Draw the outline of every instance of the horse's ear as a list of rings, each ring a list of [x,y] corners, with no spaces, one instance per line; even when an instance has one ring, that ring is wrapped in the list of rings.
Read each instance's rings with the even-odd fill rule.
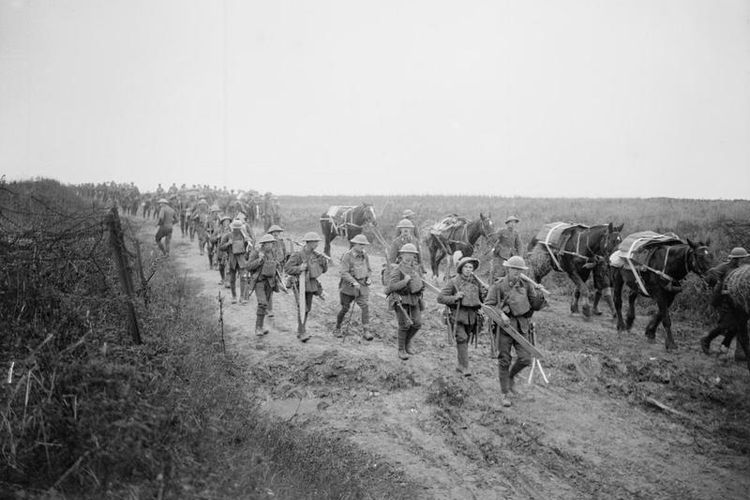
[[[706,239],[705,244],[705,246],[708,247],[710,246],[711,240],[710,236]]]
[[[624,223],[623,223],[618,227],[616,229],[617,232],[621,232],[624,226]]]
[[[696,246],[691,240],[690,238],[686,238],[686,240],[689,246],[693,248],[697,247]]]
[[[608,229],[607,227],[608,232],[612,233],[614,229],[613,224],[611,221],[608,225]]]

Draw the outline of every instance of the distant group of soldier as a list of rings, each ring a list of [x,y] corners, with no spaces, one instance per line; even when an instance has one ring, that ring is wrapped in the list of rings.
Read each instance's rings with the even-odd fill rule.
[[[454,275],[437,294],[437,302],[446,306],[448,326],[456,346],[457,372],[470,376],[468,345],[483,328],[483,306],[495,311],[490,326],[497,360],[502,406],[510,406],[515,377],[533,361],[526,344],[533,343],[532,315],[547,304],[541,287],[530,282],[522,273],[528,268],[523,257],[523,247],[516,227],[520,218],[510,215],[493,239],[490,286],[485,284],[476,276],[479,259],[459,256]],[[270,333],[265,318],[273,318],[273,293],[292,289],[298,306],[297,337],[304,343],[311,337],[305,326],[315,297],[323,297],[323,288],[318,278],[328,271],[330,257],[317,251],[321,237],[315,232],[306,232],[298,250],[293,251],[292,241],[283,237],[283,228],[277,223],[268,226],[264,235],[255,242],[251,225],[241,210],[232,215],[221,215],[218,205],[209,206],[204,198],[185,216],[193,219],[195,213],[206,214],[205,223],[194,226],[199,242],[199,253],[208,252],[209,265],[218,269],[222,284],[231,289],[232,303],[246,303],[250,295],[255,294],[257,302],[255,332],[259,337]],[[396,226],[397,236],[385,250],[388,266],[381,274],[389,310],[394,311],[397,321],[397,356],[406,361],[417,353],[413,341],[422,326],[425,282],[417,226],[414,222],[414,211],[406,210]],[[362,339],[371,340],[369,299],[373,282],[373,273],[367,248],[371,243],[362,233],[350,239],[350,248],[342,255],[340,263],[339,304],[333,335],[341,338],[343,325],[355,303],[361,311]],[[720,312],[719,325],[700,341],[703,351],[709,353],[711,340],[720,335],[724,336],[723,346],[727,348],[740,327],[738,318],[723,292],[723,279],[730,270],[749,260],[750,256],[743,248],[734,248],[730,254],[728,261],[712,269],[705,278],[714,288],[714,305]],[[168,256],[172,224],[177,224],[178,216],[168,199],[159,199],[157,245]],[[240,294],[235,288],[239,276]],[[513,362],[512,349],[517,354]]]

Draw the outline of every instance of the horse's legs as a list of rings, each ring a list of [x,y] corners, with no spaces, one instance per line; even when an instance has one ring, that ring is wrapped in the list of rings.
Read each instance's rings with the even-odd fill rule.
[[[581,310],[585,318],[590,318],[591,314],[591,306],[589,300],[589,294],[586,282],[576,270],[572,273],[568,273],[570,277],[576,285],[576,291],[574,295],[574,301],[571,305],[571,312],[573,313],[578,312],[578,307],[579,299],[582,300]]]
[[[580,293],[581,293],[579,288],[576,288],[571,298],[570,311],[572,313],[578,313],[579,311],[579,303]]]
[[[330,257],[331,253],[331,242],[333,238],[331,237],[330,232],[326,232],[324,236],[325,242],[324,249],[324,253],[328,256]]]
[[[744,313],[738,313],[739,319],[735,326],[736,332],[736,339],[737,345],[735,349],[742,348],[746,357],[748,368],[750,371],[750,341],[748,337],[748,328],[747,330],[748,315]]]
[[[677,346],[675,342],[671,328],[671,318],[669,313],[669,309],[676,295],[674,294],[670,294],[661,297],[658,301],[659,307],[660,308],[659,313],[661,320],[666,332],[665,339],[665,347],[667,351],[677,350]]]
[[[628,312],[626,318],[625,324],[626,330],[630,331],[632,327],[635,317],[635,304],[638,294],[638,290],[629,286],[629,290],[628,301],[629,305]],[[635,285],[632,286],[635,287]]]
[[[618,331],[625,330],[625,326],[622,315],[622,294],[624,283],[624,279],[622,275],[621,271],[616,271],[614,278],[614,305],[615,313],[617,320],[617,325],[616,327]]]

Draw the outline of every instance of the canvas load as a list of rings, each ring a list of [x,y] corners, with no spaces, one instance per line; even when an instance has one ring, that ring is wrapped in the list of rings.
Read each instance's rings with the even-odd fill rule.
[[[552,222],[544,225],[537,234],[536,237],[537,242],[540,243],[546,247],[558,250],[564,245],[565,241],[564,236],[569,232],[568,230],[575,227],[579,227],[586,228],[587,226],[562,222]]]
[[[617,267],[623,267],[628,259],[632,260],[636,264],[645,265],[652,249],[658,246],[665,245],[671,245],[683,243],[675,233],[662,234],[651,231],[643,231],[628,235],[620,244],[617,251],[610,256],[610,265]]]
[[[435,235],[441,235],[456,228],[460,227],[464,225],[468,224],[469,220],[464,217],[459,216],[455,214],[452,214],[445,217],[440,221],[435,224],[431,227],[430,232]]]

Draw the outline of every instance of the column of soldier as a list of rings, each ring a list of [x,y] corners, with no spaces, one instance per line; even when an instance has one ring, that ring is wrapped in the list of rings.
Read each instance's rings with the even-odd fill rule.
[[[528,269],[522,256],[523,250],[516,226],[519,217],[511,216],[505,220],[506,227],[496,233],[492,252],[491,285],[487,285],[475,276],[480,261],[472,256],[458,259],[454,275],[437,294],[437,302],[447,306],[451,340],[456,346],[457,360],[456,371],[470,377],[468,346],[481,330],[484,315],[490,315],[493,353],[497,360],[502,406],[511,406],[510,396],[516,394],[514,383],[516,377],[523,369],[532,364],[534,348],[532,315],[547,304],[541,286],[534,284],[522,273]],[[329,257],[316,250],[321,239],[315,232],[305,233],[298,251],[292,252],[283,236],[283,229],[277,224],[271,225],[255,245],[250,227],[241,211],[234,218],[218,215],[218,207],[212,206],[206,233],[199,236],[201,255],[207,242],[210,266],[217,265],[224,285],[231,289],[233,303],[245,303],[254,292],[257,302],[255,334],[262,337],[270,332],[264,319],[273,317],[273,293],[292,288],[298,307],[298,339],[304,343],[311,338],[305,326],[315,296],[323,297],[323,288],[318,278],[328,270]],[[397,321],[398,357],[405,361],[416,354],[413,341],[422,324],[423,293],[426,286],[433,287],[422,278],[424,270],[420,261],[420,246],[413,211],[407,209],[396,227],[398,235],[386,250],[386,261],[390,263],[382,278],[389,310],[394,311]],[[372,284],[372,271],[366,247],[371,245],[366,236],[359,234],[350,240],[350,247],[341,258],[339,291],[340,305],[333,336],[342,337],[342,325],[354,301],[361,309],[362,339],[373,340],[369,322],[369,297]],[[750,256],[743,248],[736,248],[730,253],[728,262],[710,270],[711,284],[719,288],[727,272],[745,262]],[[717,306],[722,314],[718,327],[700,341],[704,352],[708,351],[712,339],[723,334],[731,343],[729,309],[720,307],[719,301]],[[235,288],[238,275],[240,279],[239,299]],[[512,363],[511,349],[517,354]],[[288,276],[282,281],[282,271]]]

